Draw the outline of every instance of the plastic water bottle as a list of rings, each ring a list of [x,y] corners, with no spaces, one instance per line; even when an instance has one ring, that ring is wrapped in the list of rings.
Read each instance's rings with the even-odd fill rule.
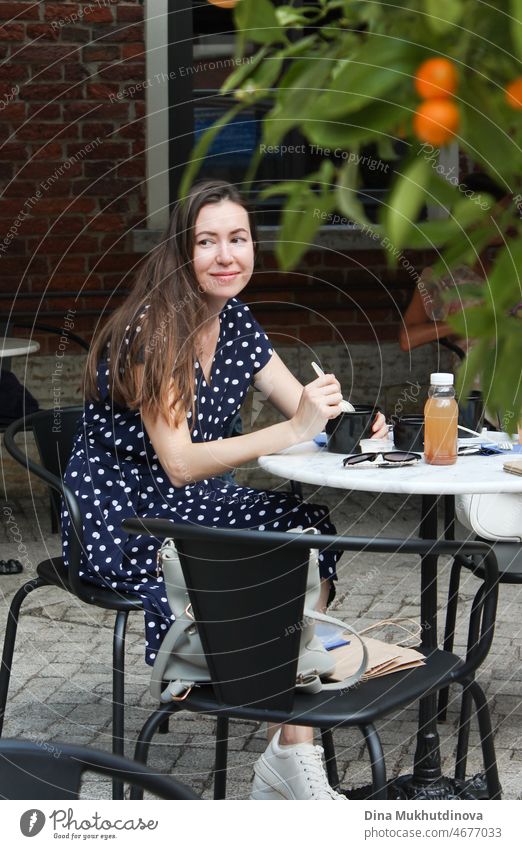
[[[430,388],[424,410],[424,453],[426,462],[435,465],[450,465],[455,463],[457,459],[458,408],[455,398],[453,374],[446,373],[433,373],[430,377]]]

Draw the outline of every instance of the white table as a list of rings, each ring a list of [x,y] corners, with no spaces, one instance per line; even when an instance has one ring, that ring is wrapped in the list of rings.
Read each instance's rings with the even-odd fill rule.
[[[371,492],[422,495],[422,509],[420,536],[424,539],[439,539],[437,507],[439,497],[470,493],[522,493],[522,477],[504,472],[502,466],[509,454],[486,456],[474,455],[459,457],[453,466],[433,466],[426,464],[423,459],[415,466],[399,468],[343,468],[342,461],[345,455],[330,453],[311,441],[294,446],[278,454],[259,457],[258,463],[263,469],[288,480],[336,488]],[[414,797],[421,788],[430,788],[425,792],[433,798],[450,798],[454,786],[450,780],[442,776],[437,725],[437,702],[435,696],[428,696],[421,700],[419,712],[419,728],[413,774],[402,781],[401,786],[407,794]],[[429,555],[421,559],[420,615],[422,624],[422,648],[428,653],[437,648],[437,556]],[[448,517],[446,513],[445,532],[448,526]]]
[[[10,369],[10,361],[12,357],[27,355],[37,352],[40,347],[39,343],[33,340],[21,339],[10,337],[0,337],[0,360],[5,360],[2,364],[4,368]]]
[[[311,441],[294,446],[278,454],[262,456],[258,461],[262,468],[277,476],[306,483],[344,489],[384,493],[434,495],[451,495],[471,493],[493,493],[522,492],[522,477],[504,472],[502,467],[504,462],[510,455],[505,454],[486,457],[473,455],[459,457],[453,466],[431,466],[422,461],[416,466],[397,468],[358,469],[357,466],[343,469],[342,462],[345,455],[330,453]]]

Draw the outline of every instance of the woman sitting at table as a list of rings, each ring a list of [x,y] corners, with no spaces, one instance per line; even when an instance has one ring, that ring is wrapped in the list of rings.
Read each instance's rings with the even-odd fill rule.
[[[221,476],[237,466],[312,438],[340,411],[340,384],[331,373],[302,386],[285,366],[245,303],[238,299],[253,273],[255,244],[253,224],[244,202],[233,186],[219,181],[199,184],[174,211],[166,235],[139,270],[133,290],[96,337],[88,357],[84,416],[64,479],[75,492],[82,510],[85,545],[83,579],[141,597],[145,608],[146,662],[152,665],[172,618],[163,585],[154,572],[159,541],[146,535],[128,537],[120,525],[127,516],[158,517],[208,526],[279,530],[318,528],[321,533],[336,534],[326,508],[283,492],[261,491],[223,481]],[[321,748],[313,746],[313,732],[309,728],[286,726],[275,732],[266,753],[257,761],[253,798],[345,799],[330,788],[321,761]],[[285,417],[285,421],[229,440],[222,438],[253,383]],[[335,578],[339,552],[329,551],[320,554],[321,606],[325,609]],[[70,517],[63,511],[63,552],[66,560]],[[373,426],[375,437],[385,435],[384,418],[380,414]]]

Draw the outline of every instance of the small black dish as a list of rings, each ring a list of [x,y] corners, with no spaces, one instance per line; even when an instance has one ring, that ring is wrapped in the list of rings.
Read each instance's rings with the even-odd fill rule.
[[[378,408],[367,405],[361,405],[355,404],[355,412],[347,413],[342,413],[337,417],[328,421],[325,428],[327,436],[327,450],[333,453],[352,454],[360,451],[360,440],[372,437],[372,425],[378,412]]]
[[[411,414],[406,416],[393,418],[393,433],[394,445],[396,449],[403,451],[423,452],[424,448],[424,416]]]

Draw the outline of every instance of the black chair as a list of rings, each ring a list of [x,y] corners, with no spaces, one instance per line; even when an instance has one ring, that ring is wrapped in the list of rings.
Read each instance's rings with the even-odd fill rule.
[[[35,743],[22,740],[0,740],[0,798],[6,800],[78,800],[84,772],[92,772],[111,777],[147,791],[163,799],[176,800],[198,800],[191,789],[167,776],[155,773],[148,767],[104,751],[62,743]]]
[[[226,784],[228,718],[308,725],[321,729],[331,786],[339,785],[331,732],[332,728],[354,726],[361,730],[370,756],[373,782],[371,798],[387,799],[385,760],[375,721],[452,683],[463,684],[476,706],[489,797],[501,797],[488,706],[481,688],[474,680],[475,670],[488,653],[492,638],[496,606],[497,570],[495,558],[486,544],[466,542],[465,550],[484,558],[484,588],[480,602],[481,621],[480,634],[464,660],[451,653],[437,649],[425,653],[427,663],[422,667],[367,681],[347,690],[313,695],[294,692],[310,538],[303,534],[212,529],[173,523],[159,519],[128,519],[122,524],[126,531],[175,539],[213,684],[194,688],[181,699],[163,705],[145,722],[137,742],[135,759],[145,764],[154,732],[172,712],[184,709],[217,717],[214,798],[225,798]],[[455,554],[462,546],[461,542],[354,538],[314,535],[313,547],[382,553]]]
[[[28,329],[33,332],[48,333],[69,339],[74,342],[85,351],[89,351],[89,344],[80,336],[72,331],[68,328],[63,328],[29,320],[23,321],[15,319],[10,326],[15,329]],[[4,326],[2,330],[4,335],[8,335],[9,326]]]
[[[484,581],[485,576],[484,565],[481,558],[476,554],[459,553],[453,560],[450,577],[443,649],[450,652],[453,648],[458,606],[458,598],[462,569],[468,569],[479,581]],[[498,582],[506,584],[522,584],[522,544],[514,542],[492,542],[473,536],[474,540],[488,544],[493,550],[499,567]],[[462,698],[459,723],[459,739],[457,750],[455,777],[461,780],[465,774],[471,715],[471,701],[465,687]],[[480,616],[483,591],[483,584],[481,584],[472,603],[469,625],[468,640],[468,652],[476,641],[480,627]],[[445,688],[439,693],[438,716],[440,721],[446,720],[449,690]]]
[[[30,340],[35,332],[42,333],[48,333],[69,340],[73,342],[85,351],[89,351],[89,344],[80,336],[68,328],[60,327],[30,320],[22,320],[16,319],[10,323],[0,322],[0,335],[7,336],[13,330],[22,329],[31,331]],[[56,533],[59,528],[60,498],[58,494],[51,490],[50,495],[51,532]],[[7,429],[5,424],[0,426],[0,433]],[[41,443],[38,446],[41,454]],[[17,414],[19,415],[23,414],[21,410]],[[54,472],[54,468],[49,470]]]
[[[124,657],[126,626],[129,612],[143,609],[141,600],[133,595],[127,595],[107,587],[98,587],[83,581],[80,577],[81,555],[83,548],[82,518],[76,498],[70,489],[62,483],[62,474],[72,446],[72,441],[82,408],[76,407],[62,409],[59,419],[59,426],[54,425],[54,410],[41,411],[11,424],[4,435],[5,447],[11,456],[43,481],[65,500],[71,521],[68,552],[69,569],[65,567],[62,556],[41,561],[37,567],[37,577],[26,582],[14,596],[8,614],[0,675],[0,736],[3,726],[14,650],[21,605],[29,594],[40,587],[53,586],[72,594],[85,603],[116,612],[113,636],[112,736],[113,753],[122,755],[124,751]],[[26,453],[15,442],[16,434],[32,428],[42,453],[42,466],[29,459]],[[115,779],[114,798],[122,798],[122,783]]]

